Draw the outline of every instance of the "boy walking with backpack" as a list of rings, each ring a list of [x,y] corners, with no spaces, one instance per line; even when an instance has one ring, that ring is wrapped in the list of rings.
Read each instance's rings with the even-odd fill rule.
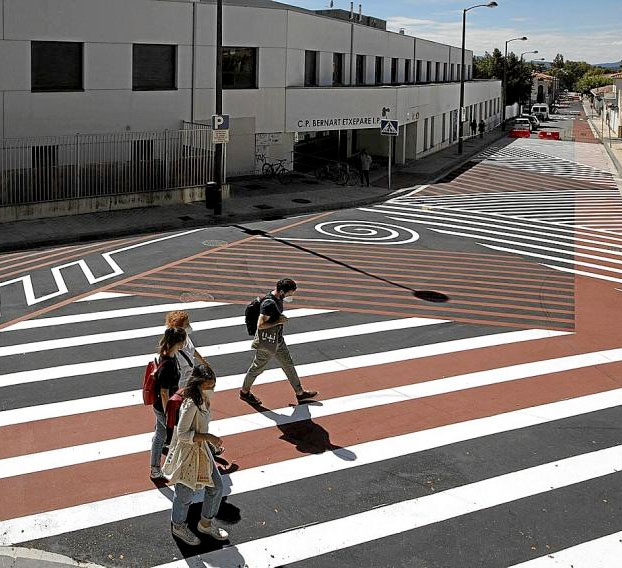
[[[283,336],[283,326],[289,319],[283,315],[283,303],[291,302],[298,286],[294,280],[286,278],[278,281],[275,288],[262,300],[256,300],[249,305],[246,311],[247,326],[249,333],[253,333],[254,322],[256,322],[255,338],[251,346],[256,350],[254,359],[245,377],[239,398],[252,405],[259,406],[261,402],[250,390],[255,380],[265,369],[272,358],[276,358],[287,377],[295,392],[298,402],[303,402],[316,396],[318,391],[305,391],[302,386]]]

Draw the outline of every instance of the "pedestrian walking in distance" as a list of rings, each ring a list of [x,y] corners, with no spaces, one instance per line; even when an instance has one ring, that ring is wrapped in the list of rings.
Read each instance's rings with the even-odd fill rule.
[[[300,402],[313,398],[319,393],[315,391],[305,391],[302,386],[287,346],[283,336],[283,327],[288,321],[287,317],[283,315],[283,304],[291,302],[298,286],[295,281],[286,277],[278,281],[275,288],[261,302],[256,334],[251,347],[256,350],[254,359],[245,377],[240,394],[240,398],[252,405],[261,405],[261,401],[250,390],[255,380],[265,369],[272,358],[276,358],[287,377],[296,394],[296,398]]]
[[[195,530],[220,541],[228,539],[227,531],[214,525],[214,519],[220,507],[223,495],[223,483],[209,445],[223,451],[223,440],[209,432],[210,413],[212,397],[216,383],[216,377],[212,369],[200,365],[194,369],[182,394],[183,401],[179,409],[179,418],[173,433],[170,450],[163,468],[166,477],[175,487],[171,517],[171,529],[174,536],[191,546],[199,545],[201,541],[190,529],[187,523],[188,511],[196,492],[204,489],[204,495],[200,519]]]
[[[477,123],[475,119],[476,118],[473,118],[470,123],[471,136],[475,136],[477,133]]]
[[[159,343],[159,363],[160,367],[155,379],[155,401],[153,405],[153,409],[155,416],[155,431],[152,441],[150,469],[150,479],[159,479],[163,477],[161,466],[162,451],[166,442],[167,434],[165,411],[168,400],[178,389],[181,376],[179,365],[176,355],[183,347],[187,337],[185,329],[175,327],[166,329],[164,334]]]
[[[372,159],[365,149],[363,149],[360,154],[361,170],[361,185],[365,184],[368,188],[370,185],[369,174],[372,163]]]
[[[478,126],[479,130],[479,134],[480,138],[484,138],[483,137],[486,127],[485,123],[483,119],[481,119]]]
[[[196,349],[190,336],[193,332],[190,322],[189,314],[185,311],[173,311],[166,314],[165,323],[167,328],[171,328],[175,327],[185,329],[187,337],[182,349],[179,350],[176,356],[181,372],[181,378],[179,384],[180,387],[185,387],[191,375],[197,359],[204,366],[209,368],[210,366],[207,362]]]

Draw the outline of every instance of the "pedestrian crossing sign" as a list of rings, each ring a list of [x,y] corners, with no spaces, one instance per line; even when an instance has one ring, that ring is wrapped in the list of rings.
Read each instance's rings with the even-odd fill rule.
[[[398,136],[399,131],[398,120],[389,120],[381,119],[381,134],[384,136]]]

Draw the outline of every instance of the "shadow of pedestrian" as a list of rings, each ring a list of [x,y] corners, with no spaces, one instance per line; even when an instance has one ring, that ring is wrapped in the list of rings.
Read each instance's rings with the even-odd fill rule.
[[[253,408],[275,422],[276,427],[282,432],[281,439],[295,446],[298,452],[305,454],[321,454],[327,451],[333,452],[336,456],[345,461],[356,461],[356,454],[352,451],[332,443],[328,431],[311,419],[310,406],[321,406],[320,402],[311,401],[295,405],[292,415],[280,414],[261,405],[257,405]]]

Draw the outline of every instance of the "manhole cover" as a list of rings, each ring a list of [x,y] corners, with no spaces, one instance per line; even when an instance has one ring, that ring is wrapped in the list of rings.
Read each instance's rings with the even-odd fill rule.
[[[229,241],[219,240],[207,240],[202,242],[203,246],[208,247],[216,247],[221,246],[225,244]]]
[[[320,183],[318,181],[314,180],[304,180],[301,182],[307,185],[320,185]]]
[[[201,301],[210,302],[214,302],[214,296],[206,292],[196,291],[198,292],[183,292],[180,296],[181,302],[185,303]]]
[[[266,204],[260,204],[252,206],[258,209],[266,210],[269,209],[273,209],[273,207]]]
[[[297,199],[292,199],[292,202],[299,203],[303,203],[305,204],[312,203],[310,200],[302,198],[295,198]]]
[[[193,217],[187,216],[180,216],[179,219],[183,221],[188,221],[193,220]]]
[[[258,184],[249,184],[244,186],[245,188],[253,190],[260,189],[265,189],[265,186]]]

